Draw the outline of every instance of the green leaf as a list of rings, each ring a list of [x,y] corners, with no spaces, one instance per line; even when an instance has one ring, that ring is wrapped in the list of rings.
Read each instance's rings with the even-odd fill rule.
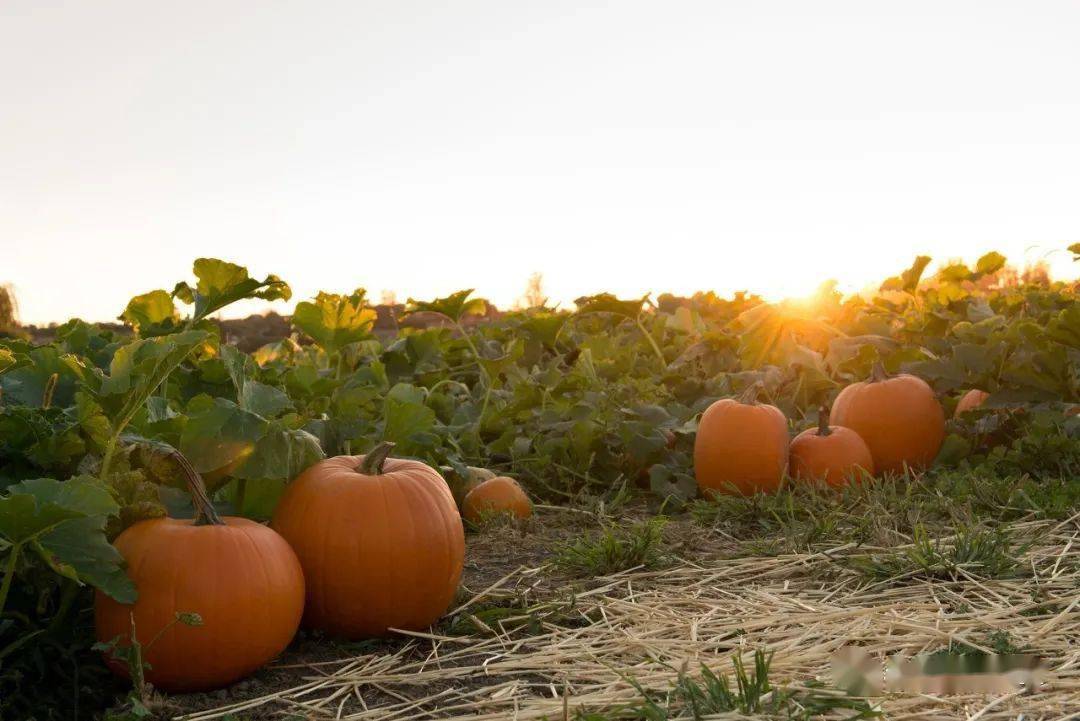
[[[436,421],[436,412],[425,405],[425,395],[422,389],[410,384],[400,383],[391,388],[386,398],[384,407],[385,423],[383,440],[395,442],[398,446],[398,452],[408,453],[416,447],[416,435],[432,431]]]
[[[1068,246],[1067,250],[1074,255],[1074,261],[1080,261],[1080,243],[1075,243]]]
[[[467,315],[483,315],[487,309],[487,304],[485,300],[480,298],[469,298],[475,289],[466,289],[432,301],[417,301],[409,297],[405,315],[421,312],[431,312],[443,315],[458,323]]]
[[[891,290],[902,291],[913,293],[917,288],[922,275],[925,269],[931,261],[930,256],[918,256],[913,263],[911,267],[906,270],[899,276],[895,276],[888,279],[881,285],[880,290],[885,291]]]
[[[16,366],[20,361],[10,349],[4,347],[0,347],[0,374]]]
[[[954,282],[954,283],[966,281],[972,279],[973,275],[970,269],[963,263],[954,263],[940,269],[937,274],[938,279],[944,282]]]
[[[315,341],[326,353],[333,354],[348,345],[368,338],[377,318],[376,310],[366,307],[366,292],[362,289],[357,289],[350,296],[320,292],[313,302],[305,301],[297,304],[292,319],[293,325]]]
[[[194,263],[193,273],[199,279],[194,289],[185,282],[178,283],[174,289],[173,296],[188,304],[194,304],[193,320],[198,321],[232,303],[243,299],[288,300],[291,296],[291,287],[275,275],[269,275],[261,282],[250,277],[247,268],[221,260],[210,258],[199,258]]]
[[[167,291],[158,289],[132,298],[119,318],[130,325],[141,337],[148,337],[170,333],[177,329],[179,325],[180,317],[174,305],[173,298]]]
[[[99,372],[97,388],[92,389],[93,396],[110,418],[116,431],[122,430],[127,422],[168,375],[194,350],[203,344],[209,337],[209,333],[202,331],[186,331],[162,337],[136,340],[120,348],[113,357],[107,376]]]
[[[270,425],[266,420],[226,399],[201,396],[192,400],[188,407],[188,418],[181,435],[179,449],[197,471],[203,475],[207,487],[211,492],[225,483],[255,452],[256,444],[266,433]]]
[[[12,543],[24,542],[52,528],[62,521],[77,517],[94,516],[105,517],[117,513],[118,507],[108,490],[95,480],[87,477],[78,477],[65,482],[49,478],[31,479],[9,486],[7,496],[0,499],[0,533]]]
[[[976,271],[980,276],[992,274],[1002,269],[1006,263],[1006,257],[994,251],[992,251],[979,258],[976,264]]]
[[[0,375],[0,389],[5,404],[23,405],[41,408],[51,376],[56,375],[55,386],[52,393],[52,405],[62,407],[69,405],[72,401],[78,384],[86,375],[86,369],[76,356],[59,352],[56,347],[43,346],[30,350],[17,366]]]
[[[577,307],[577,314],[602,313],[608,313],[633,320],[639,317],[649,297],[649,293],[639,299],[631,300],[621,300],[609,293],[602,293],[596,295],[580,297],[574,301]]]
[[[254,449],[246,461],[233,475],[236,479],[290,481],[310,466],[325,457],[317,438],[304,430],[286,428],[275,422],[255,444]]]
[[[108,541],[104,533],[106,517],[102,515],[71,519],[60,524],[41,538],[35,550],[57,572],[76,581],[88,583],[102,591],[120,603],[134,603],[137,597],[135,586],[124,570],[124,559]]]
[[[553,348],[558,337],[569,316],[564,313],[533,313],[521,325],[522,330],[530,337],[542,343],[546,346]]]
[[[251,357],[232,346],[225,345],[221,347],[223,363],[237,391],[237,401],[241,408],[266,418],[271,419],[293,407],[293,403],[286,393],[280,389],[251,379],[259,368]]]

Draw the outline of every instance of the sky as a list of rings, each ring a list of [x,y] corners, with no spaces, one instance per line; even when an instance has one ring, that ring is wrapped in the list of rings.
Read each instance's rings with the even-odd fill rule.
[[[751,290],[773,298],[807,294],[829,277],[853,291],[900,271],[919,253],[944,261],[999,250],[1017,264],[1045,259],[1059,277],[1075,277],[1078,265],[1064,249],[1080,235],[1080,2],[838,2],[702,0],[373,2],[358,0],[285,1],[2,0],[0,14],[0,280],[15,287],[23,322],[114,319],[132,295],[190,279],[195,257],[220,257],[288,280],[298,301],[320,290],[430,298],[470,286],[502,307],[519,298],[531,273],[542,272],[546,294],[565,305],[581,294]],[[246,303],[232,315],[264,308]]]

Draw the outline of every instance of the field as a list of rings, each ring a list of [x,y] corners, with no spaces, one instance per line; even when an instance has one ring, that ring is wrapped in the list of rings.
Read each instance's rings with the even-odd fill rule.
[[[607,294],[579,298],[573,311],[536,307],[498,314],[471,291],[376,311],[362,290],[301,301],[291,318],[255,323],[250,335],[214,318],[243,298],[289,299],[292,291],[279,277],[251,278],[243,267],[205,258],[195,262],[195,280],[132,298],[117,328],[72,321],[43,334],[12,330],[0,344],[0,721],[71,719],[338,719],[502,718],[587,720],[735,718],[1080,719],[1080,316],[1076,284],[1016,273],[994,252],[971,267],[955,262],[924,278],[928,257],[884,282],[876,296],[843,298],[828,282],[811,298],[768,303],[751,294],[619,299]],[[166,693],[113,677],[94,644],[94,592],[128,603],[139,593],[112,541],[142,519],[205,516],[186,490],[187,464],[198,472],[218,513],[267,522],[294,478],[325,457],[367,453],[383,442],[440,470],[459,504],[477,468],[516,478],[534,506],[529,519],[486,514],[466,523],[464,575],[448,612],[430,628],[352,642],[304,629],[279,659],[227,688],[201,693]],[[844,388],[880,373],[913,375],[926,381],[948,420],[932,463],[833,486],[784,476],[781,487],[747,495],[703,490],[694,472],[701,414],[716,401],[737,396],[782,411],[789,436],[811,428]],[[831,676],[833,653],[857,645],[873,655],[1030,654],[1043,656],[1049,677],[1034,689],[987,695],[937,689],[880,695],[848,689]],[[988,392],[980,406],[956,415],[958,401],[972,388]],[[127,669],[142,674],[142,660],[127,654]]]

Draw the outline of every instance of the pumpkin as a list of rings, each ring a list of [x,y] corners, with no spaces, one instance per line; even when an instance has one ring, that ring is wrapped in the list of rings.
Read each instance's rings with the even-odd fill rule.
[[[195,519],[160,518],[138,522],[119,534],[114,544],[127,563],[128,572],[139,593],[134,605],[120,604],[98,590],[95,601],[95,624],[98,641],[130,646],[133,633],[142,649],[146,680],[154,686],[172,692],[202,691],[223,687],[253,672],[280,654],[294,637],[302,617],[304,598],[304,579],[298,558],[284,539],[268,527],[244,518],[218,517],[206,493],[201,477],[179,453],[172,455],[185,472],[197,512]],[[107,652],[106,663],[117,675],[128,676],[128,666]],[[199,626],[177,622],[188,613],[202,617]]]
[[[789,468],[791,475],[797,479],[823,481],[832,487],[841,487],[852,480],[873,475],[874,467],[872,455],[864,440],[854,430],[842,426],[830,425],[829,412],[825,406],[819,410],[818,424],[816,428],[807,429],[794,438],[790,445]]]
[[[464,562],[464,529],[448,484],[436,470],[420,462],[387,457],[394,444],[384,443],[365,456],[340,456],[326,459],[308,468],[287,486],[270,524],[294,547],[308,581],[304,625],[350,639],[388,635],[392,629],[419,630],[432,625],[448,608],[456,593]]]
[[[520,485],[513,479],[506,477],[496,477],[479,483],[466,495],[463,506],[463,514],[466,519],[474,523],[480,521],[485,515],[507,513],[517,518],[529,518],[532,514],[532,504]]]
[[[972,410],[981,406],[989,396],[989,393],[978,389],[972,389],[963,395],[957,404],[953,417],[957,417],[966,412]]]
[[[930,465],[939,451],[945,436],[944,411],[926,382],[912,375],[902,374],[889,377],[880,363],[875,366],[871,380],[852,384],[843,389],[834,402],[831,419],[835,424],[852,429],[865,441],[871,452],[876,473],[903,472],[905,468],[920,470]]]
[[[455,501],[459,508],[463,506],[465,498],[470,491],[483,482],[496,477],[495,473],[485,468],[466,466],[464,477],[449,466],[441,466],[439,470],[450,488]]]
[[[706,492],[734,493],[748,495],[758,492],[771,492],[779,489],[787,461],[789,443],[787,421],[783,413],[775,406],[756,403],[756,397],[762,386],[755,384],[737,399],[722,399],[711,404],[701,416],[694,445],[694,471],[699,488]]]

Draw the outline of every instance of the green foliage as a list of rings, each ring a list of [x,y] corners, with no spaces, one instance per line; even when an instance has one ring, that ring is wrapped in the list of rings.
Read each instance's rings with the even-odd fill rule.
[[[485,300],[480,298],[470,298],[475,289],[468,289],[459,291],[443,298],[438,298],[433,301],[420,301],[410,298],[407,305],[406,314],[411,314],[421,312],[432,312],[446,317],[455,323],[459,323],[468,315],[482,315],[486,312],[487,304]]]
[[[268,275],[262,282],[251,278],[245,267],[216,259],[200,258],[194,262],[193,272],[198,280],[194,289],[186,282],[179,282],[174,288],[172,295],[186,304],[194,304],[192,321],[197,322],[230,304],[242,299],[287,300],[291,298],[291,288],[276,275]]]
[[[291,323],[316,342],[327,354],[335,354],[348,345],[369,338],[376,318],[376,311],[366,306],[366,292],[362,289],[358,289],[348,296],[324,293],[319,293],[313,302],[305,301],[297,304]]]
[[[891,553],[856,557],[850,563],[869,578],[877,580],[893,580],[904,577],[917,576],[955,580],[967,575],[985,578],[1000,578],[1014,575],[1019,564],[1018,555],[1022,549],[1016,549],[1011,534],[1004,528],[987,529],[974,527],[960,528],[950,540],[932,539],[922,527],[917,526],[912,545]]]
[[[727,717],[735,713],[740,718],[764,718],[800,721],[817,718],[840,711],[850,712],[842,717],[848,720],[874,718],[881,716],[866,700],[852,697],[816,682],[810,682],[800,689],[776,688],[769,682],[769,673],[772,656],[761,649],[754,650],[753,667],[748,670],[739,654],[733,654],[734,686],[725,675],[718,674],[702,664],[699,680],[681,670],[672,689],[662,695],[647,691],[633,678],[626,679],[641,695],[641,700],[613,710],[598,712],[579,709],[575,716],[576,721],[609,721],[622,720],[645,721],[670,721]]]
[[[555,564],[564,571],[585,577],[604,576],[634,568],[654,568],[666,561],[663,551],[663,530],[666,520],[663,516],[657,516],[644,521],[622,526],[608,525],[598,533],[564,545],[556,551]]]

